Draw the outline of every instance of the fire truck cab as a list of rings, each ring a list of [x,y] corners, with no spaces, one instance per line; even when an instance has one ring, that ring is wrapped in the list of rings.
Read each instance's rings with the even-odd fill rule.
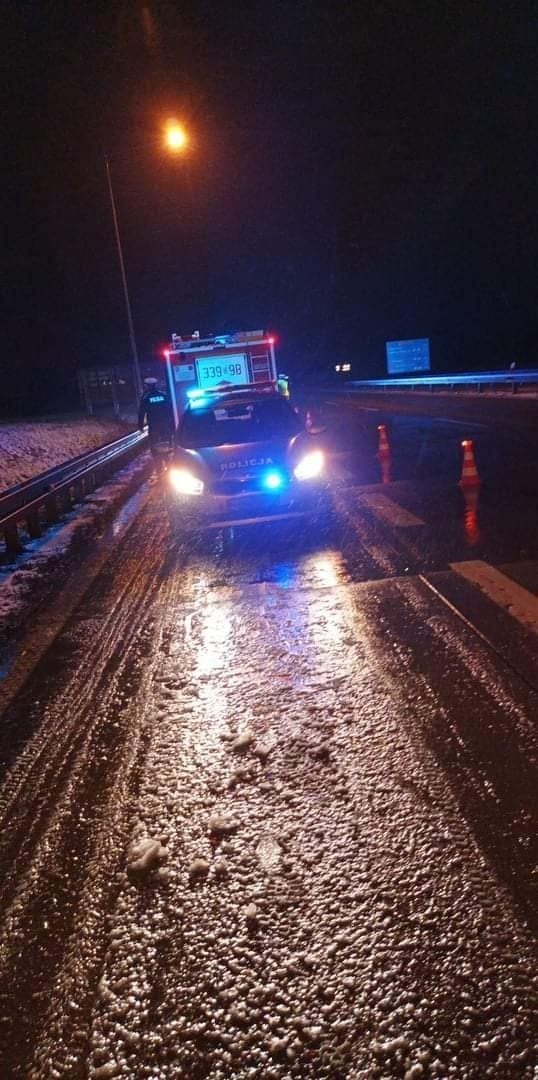
[[[277,376],[275,354],[275,338],[258,329],[258,331],[245,331],[202,338],[197,331],[189,338],[174,334],[169,348],[165,350],[168,379],[176,426],[193,391],[234,390],[240,388],[277,389]]]

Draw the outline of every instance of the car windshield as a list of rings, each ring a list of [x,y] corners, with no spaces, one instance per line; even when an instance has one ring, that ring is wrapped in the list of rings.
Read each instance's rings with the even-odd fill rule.
[[[301,424],[295,412],[282,398],[275,397],[267,400],[223,403],[213,402],[211,408],[203,407],[188,410],[185,414],[180,428],[178,441],[181,446],[194,449],[198,448],[218,446],[230,443],[237,444],[266,441],[277,438],[289,438],[301,431]]]

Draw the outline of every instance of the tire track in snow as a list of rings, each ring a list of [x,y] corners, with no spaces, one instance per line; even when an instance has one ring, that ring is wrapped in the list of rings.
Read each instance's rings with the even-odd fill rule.
[[[9,986],[9,998],[2,993],[3,1028],[8,1031],[3,1061],[13,1063],[13,1076],[27,1076],[23,1060],[32,1049],[29,1030],[36,1034],[49,998],[55,967],[59,964],[80,906],[84,917],[97,928],[96,914],[114,879],[113,869],[124,832],[127,794],[133,782],[144,726],[132,716],[138,698],[130,705],[124,691],[132,693],[140,679],[139,652],[150,650],[149,672],[160,660],[151,640],[151,622],[146,629],[146,649],[140,631],[147,614],[145,605],[160,585],[155,572],[158,564],[146,563],[141,573],[139,544],[133,544],[127,558],[120,556],[119,594],[113,595],[99,648],[91,649],[79,669],[75,668],[63,693],[60,689],[45,721],[12,771],[18,800],[12,805],[9,776],[4,787],[5,803],[10,805],[10,819],[4,820],[2,921],[0,933],[0,968],[3,986]],[[101,847],[108,857],[98,860],[100,875],[92,869],[92,853]],[[147,678],[140,687],[138,706],[142,715]],[[75,946],[76,972],[80,983],[80,940]],[[110,659],[121,641],[123,654],[114,661],[111,675]],[[86,934],[89,951],[95,948],[95,935]],[[16,1006],[33,998],[32,1008]]]

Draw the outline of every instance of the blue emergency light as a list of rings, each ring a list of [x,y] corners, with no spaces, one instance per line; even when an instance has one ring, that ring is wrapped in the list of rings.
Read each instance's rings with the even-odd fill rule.
[[[205,389],[194,388],[187,391],[187,397],[192,408],[198,408],[203,406],[207,401]]]
[[[275,470],[271,470],[264,474],[262,481],[263,486],[272,491],[278,490],[280,488],[285,484],[285,478],[282,472]]]

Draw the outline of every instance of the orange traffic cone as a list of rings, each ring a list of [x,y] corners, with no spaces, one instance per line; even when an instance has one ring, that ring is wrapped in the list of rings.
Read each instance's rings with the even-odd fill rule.
[[[378,425],[379,443],[377,456],[381,466],[382,480],[383,483],[389,483],[391,479],[391,452],[387,434],[387,430],[385,425]]]
[[[464,452],[461,478],[459,482],[461,488],[476,488],[482,483],[478,473],[474,457],[473,446],[472,440],[463,440],[461,444]]]

